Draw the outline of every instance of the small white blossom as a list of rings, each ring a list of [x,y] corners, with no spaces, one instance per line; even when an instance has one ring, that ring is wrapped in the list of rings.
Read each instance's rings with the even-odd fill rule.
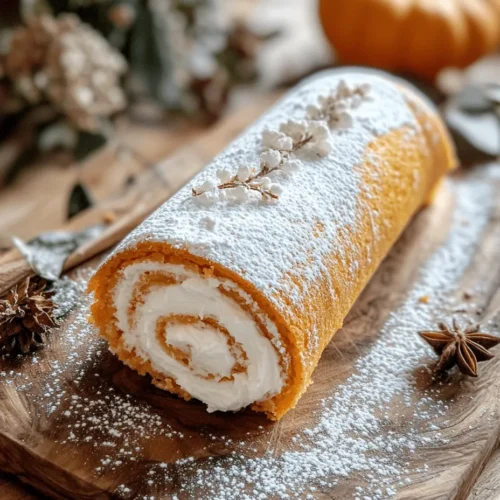
[[[283,190],[282,186],[281,186],[278,184],[271,184],[271,186],[269,186],[268,191],[271,194],[275,196],[279,196],[282,194]]]
[[[331,146],[330,142],[325,140],[314,144],[314,146],[313,151],[322,157],[327,156],[331,151]]]
[[[266,189],[272,184],[272,180],[268,177],[264,177],[260,179],[260,183],[259,183],[262,188]]]
[[[293,148],[294,144],[292,138],[287,136],[286,136],[279,138],[276,142],[276,149],[282,150],[285,151],[291,151]]]
[[[240,166],[238,169],[237,173],[237,177],[241,180],[245,180],[249,177],[251,173],[251,169],[249,167],[245,166]]]
[[[216,203],[219,198],[216,193],[212,192],[208,191],[210,192],[204,192],[196,197],[197,202],[202,205],[205,206],[211,206]]]
[[[206,180],[201,184],[197,190],[198,191],[200,191],[205,192],[214,190],[216,187],[215,183],[214,182],[210,180]]]
[[[351,115],[347,112],[343,112],[338,115],[335,123],[334,124],[335,127],[339,129],[347,129],[353,126],[353,120]]]
[[[321,107],[325,107],[329,105],[330,103],[330,96],[324,96],[320,95],[318,98],[318,102]]]
[[[348,105],[347,104],[345,101],[340,101],[336,102],[334,107],[335,113],[338,113],[346,111],[348,109]]]
[[[265,129],[262,134],[262,142],[264,147],[274,149],[280,149],[278,145],[280,140],[287,136],[281,132],[274,131],[267,129]]]
[[[238,186],[233,189],[232,188],[232,193],[231,193],[235,201],[239,202],[243,202],[247,200],[249,195],[249,193],[247,189],[243,186]]]
[[[363,98],[359,95],[354,95],[351,100],[351,108],[354,109],[358,108],[361,104],[363,102]]]
[[[351,94],[351,90],[345,81],[346,80],[340,80],[340,81],[337,87],[337,96],[340,98],[348,98]]]
[[[272,169],[277,167],[280,164],[281,160],[281,155],[279,151],[275,150],[269,150],[261,153],[260,157],[261,165],[267,165],[267,167]]]
[[[301,139],[306,132],[308,127],[307,122],[294,120],[290,120],[280,125],[280,131],[282,132],[296,141]]]
[[[315,120],[321,117],[321,109],[318,107],[313,105],[309,105],[308,107],[307,105],[306,111],[308,118]]]
[[[328,139],[330,136],[330,131],[325,121],[314,121],[310,123],[309,129],[309,133],[313,136],[314,141],[320,141]]]
[[[231,172],[227,169],[219,169],[217,172],[217,176],[220,183],[223,184],[230,181],[232,177],[232,176]]]
[[[364,83],[359,86],[359,91],[363,97],[367,97],[367,95],[371,90],[371,85],[368,83]]]

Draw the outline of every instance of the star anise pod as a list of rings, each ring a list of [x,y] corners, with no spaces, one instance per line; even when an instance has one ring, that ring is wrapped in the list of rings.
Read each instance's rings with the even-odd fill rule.
[[[36,277],[28,278],[8,291],[0,300],[0,351],[27,353],[42,346],[45,342],[47,332],[59,323],[54,316],[55,305],[51,298],[55,292],[47,290],[47,281]]]
[[[428,343],[440,357],[435,369],[438,372],[446,371],[456,364],[462,373],[469,376],[477,377],[477,363],[491,359],[495,356],[487,350],[500,343],[500,337],[493,336],[485,333],[480,332],[480,325],[470,326],[463,330],[454,318],[451,328],[443,323],[438,323],[439,331],[423,331],[419,332],[420,336]]]

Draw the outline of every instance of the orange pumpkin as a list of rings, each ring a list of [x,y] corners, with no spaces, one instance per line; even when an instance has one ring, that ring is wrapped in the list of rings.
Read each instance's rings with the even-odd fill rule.
[[[432,78],[444,67],[465,67],[497,47],[500,40],[500,0],[319,0],[320,19],[325,33],[342,63],[368,65],[393,70],[407,71],[425,78]]]

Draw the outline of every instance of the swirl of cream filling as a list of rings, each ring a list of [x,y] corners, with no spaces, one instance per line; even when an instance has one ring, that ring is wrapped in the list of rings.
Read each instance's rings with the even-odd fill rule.
[[[254,305],[251,297],[230,280],[203,276],[181,265],[150,262],[143,262],[130,265],[124,269],[115,289],[114,302],[118,327],[123,333],[122,338],[128,350],[134,348],[137,355],[150,361],[154,370],[171,378],[186,392],[205,403],[208,411],[233,411],[267,399],[280,392],[284,383],[284,373],[279,359],[286,363],[286,353],[283,347],[275,324],[263,313],[252,309]],[[270,338],[265,336],[253,315],[246,311],[230,294],[236,294],[257,315],[267,331]]]

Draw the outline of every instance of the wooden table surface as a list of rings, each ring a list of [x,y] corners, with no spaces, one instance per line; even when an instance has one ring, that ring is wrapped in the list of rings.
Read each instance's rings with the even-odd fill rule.
[[[57,227],[62,221],[69,189],[77,179],[82,180],[96,193],[97,200],[105,200],[122,192],[124,179],[132,172],[140,172],[145,166],[115,156],[109,146],[91,158],[80,167],[60,167],[50,162],[46,165],[36,165],[14,184],[5,190],[6,197],[0,195],[0,234],[9,235],[16,233],[28,238],[42,230]],[[140,124],[122,123],[122,132],[132,146],[142,152],[152,163],[174,153],[174,158],[183,158],[191,148],[191,141],[204,146],[205,152],[197,148],[197,152],[204,159],[218,148],[213,143],[227,140],[244,126],[243,113],[237,112],[215,131],[207,131],[197,127],[187,127],[181,123],[172,128],[165,125],[159,125],[153,129]],[[481,451],[474,460],[474,468],[467,473],[467,482],[473,482],[474,486],[470,489],[470,483],[466,488],[470,493],[468,498],[485,500],[500,497],[500,450],[495,452],[496,434],[490,430],[482,440]],[[29,499],[46,497],[26,487],[11,476],[0,475],[0,499]],[[252,104],[254,113],[267,108],[276,96],[262,96]],[[54,184],[56,178],[61,190],[48,192],[48,187]],[[486,249],[481,254],[485,258],[496,248]],[[489,221],[493,232],[497,226],[495,218]],[[179,173],[179,182],[184,182],[185,173]],[[22,210],[29,199],[30,209]],[[465,498],[462,493],[457,491],[457,498]],[[36,182],[32,181],[31,173],[36,175]],[[493,367],[489,377],[498,371]],[[403,498],[425,498],[410,495]],[[467,440],[467,446],[474,445]]]
[[[92,191],[97,203],[114,196],[122,190],[126,178],[131,174],[141,173],[144,169],[144,165],[131,158],[118,157],[113,148],[108,147],[93,156],[81,166],[59,166],[56,161],[45,160],[31,166],[11,186],[0,190],[0,246],[7,244],[12,234],[27,239],[43,231],[59,227],[64,220],[65,209],[71,186],[78,181],[83,182]],[[152,163],[164,158],[177,149],[191,142],[206,132],[203,128],[190,124],[180,122],[173,124],[158,124],[151,126],[123,121],[119,127],[120,135],[124,141],[139,151]],[[491,454],[486,462],[478,467],[478,477],[468,496],[469,500],[487,500],[500,498],[500,447]],[[25,500],[47,498],[12,476],[0,472],[0,499]],[[280,56],[263,61],[270,67],[287,58]],[[290,76],[302,72],[303,68],[290,70]],[[495,449],[499,444],[493,441],[490,446]],[[281,3],[277,0],[273,3]]]

